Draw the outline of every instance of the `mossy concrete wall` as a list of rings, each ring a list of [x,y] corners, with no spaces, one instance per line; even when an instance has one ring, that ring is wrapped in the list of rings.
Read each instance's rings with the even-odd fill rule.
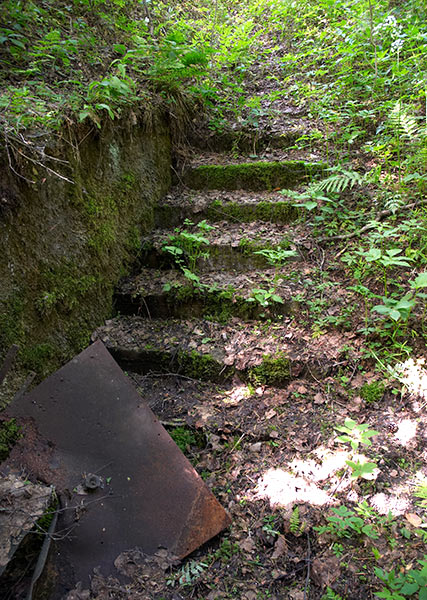
[[[22,366],[44,375],[87,345],[91,332],[111,313],[113,287],[138,252],[141,233],[149,231],[154,222],[154,206],[170,185],[171,144],[167,124],[159,117],[149,133],[133,114],[131,118],[109,124],[100,129],[82,128],[64,132],[45,152],[69,163],[53,161],[45,163],[75,183],[70,183],[48,172],[38,164],[19,160],[19,153],[12,157],[12,164],[19,173],[35,183],[29,183],[11,171],[6,151],[0,162],[0,360],[13,342],[21,346],[20,361]]]

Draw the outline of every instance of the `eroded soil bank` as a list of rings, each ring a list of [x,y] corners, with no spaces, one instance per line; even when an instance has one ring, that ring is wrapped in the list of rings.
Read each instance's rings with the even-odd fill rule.
[[[131,113],[120,121],[107,124],[99,130],[95,127],[68,127],[48,140],[30,136],[26,139],[10,139],[0,153],[0,360],[13,342],[21,345],[20,358],[22,366],[44,375],[88,344],[90,333],[110,314],[113,288],[139,250],[141,233],[149,231],[153,225],[153,207],[170,186],[171,145],[167,119],[159,114],[148,128],[139,114]],[[25,160],[23,155],[30,155],[31,160]]]

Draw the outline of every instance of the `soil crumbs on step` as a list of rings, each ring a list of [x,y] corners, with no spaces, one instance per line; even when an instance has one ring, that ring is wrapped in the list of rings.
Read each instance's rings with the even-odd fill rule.
[[[420,397],[415,395],[396,396],[394,390],[384,387],[373,372],[357,373],[343,370],[342,376],[319,381],[295,380],[285,389],[247,386],[236,377],[226,388],[171,374],[130,375],[140,393],[182,449],[232,518],[231,528],[179,563],[164,550],[149,558],[136,549],[122,554],[116,561],[117,570],[130,578],[127,584],[94,575],[90,595],[70,595],[66,598],[141,598],[177,600],[191,598],[213,600],[221,598],[315,600],[322,598],[328,588],[348,600],[371,598],[383,587],[373,571],[375,567],[387,569],[395,562],[420,568],[417,561],[423,557],[426,535],[421,525],[425,505],[414,495],[421,466],[427,457],[425,441],[426,419]],[[351,478],[346,461],[355,458],[348,443],[337,440],[340,433],[334,429],[350,418],[373,429],[372,445],[359,447],[358,452],[377,464],[371,479]]]

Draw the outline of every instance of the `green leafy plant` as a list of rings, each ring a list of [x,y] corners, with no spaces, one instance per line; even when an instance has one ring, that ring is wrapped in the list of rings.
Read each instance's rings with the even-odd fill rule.
[[[363,462],[359,460],[347,460],[346,463],[351,469],[351,476],[353,479],[364,478],[369,478],[374,472],[377,467],[377,463],[367,462]]]
[[[327,587],[325,594],[324,593],[321,599],[322,600],[344,600],[342,596],[335,592],[329,587]]]
[[[354,253],[363,258],[367,263],[375,264],[381,267],[383,273],[384,295],[388,296],[388,269],[391,267],[410,267],[410,262],[412,258],[405,256],[401,256],[403,250],[399,248],[395,248],[383,250],[379,248],[371,247],[368,251],[360,249]]]
[[[378,598],[382,598],[388,600],[404,600],[417,594],[418,600],[427,600],[427,556],[424,556],[424,560],[417,561],[421,565],[421,569],[412,569],[398,573],[394,569],[388,572],[378,567],[374,567],[374,571],[377,576],[385,585],[380,592],[374,592]]]
[[[369,523],[365,523],[365,520],[361,517],[356,515],[354,511],[343,505],[336,508],[332,508],[332,514],[325,517],[329,524],[322,526],[317,526],[313,528],[321,535],[325,533],[331,534],[339,538],[350,538],[356,535],[357,536],[365,535],[372,539],[378,539],[379,535],[373,525]]]
[[[188,271],[194,272],[196,268],[198,260],[202,259],[206,260],[209,256],[208,245],[209,247],[209,241],[207,237],[197,232],[191,232],[185,229],[175,228],[175,234],[169,236],[169,242],[162,246],[163,251],[172,255],[176,264],[182,269],[188,278]],[[204,220],[197,224],[197,228],[205,232],[210,231],[213,227],[208,225]],[[184,222],[184,226],[194,226],[194,223],[188,220]]]
[[[372,446],[371,438],[380,433],[376,431],[369,429],[369,426],[365,424],[358,424],[354,420],[347,418],[343,426],[336,426],[335,429],[344,434],[335,439],[341,443],[349,443],[353,452],[351,458],[345,461],[351,471],[351,479],[365,478],[369,479],[377,467],[377,463],[369,462],[360,457],[355,454],[358,449],[360,444],[367,446]]]
[[[247,298],[247,302],[256,302],[263,307],[268,307],[272,303],[277,303],[284,304],[283,299],[275,293],[275,288],[271,288],[268,290],[256,288],[251,291],[251,297]]]
[[[336,438],[339,443],[349,443],[353,451],[358,450],[360,444],[368,446],[372,446],[371,438],[380,433],[378,431],[369,429],[369,426],[365,424],[359,424],[350,418],[346,418],[343,426],[336,426],[335,429],[344,434]]]
[[[279,535],[280,535],[280,533],[276,528],[276,519],[274,515],[266,515],[263,519],[263,525],[262,530],[266,532],[267,534],[272,536],[275,537]]]
[[[195,584],[201,577],[209,565],[206,562],[193,560],[190,560],[186,563],[185,563],[177,573],[167,579],[167,585],[172,587],[177,584],[181,586],[191,586]]]

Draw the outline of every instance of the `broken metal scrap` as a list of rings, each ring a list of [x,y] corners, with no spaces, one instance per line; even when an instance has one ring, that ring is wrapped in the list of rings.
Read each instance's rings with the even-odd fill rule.
[[[58,529],[66,533],[54,544],[54,559],[59,581],[52,598],[60,597],[78,581],[87,583],[94,568],[100,567],[103,573],[116,575],[113,562],[122,551],[137,547],[147,554],[154,554],[161,546],[177,557],[183,558],[230,524],[229,517],[133,386],[101,342],[96,342],[29,393],[13,403],[8,412],[13,417],[32,417],[39,435],[50,443],[35,442],[32,453],[25,449],[26,437],[14,448],[9,460],[15,466],[24,467],[35,477],[41,477],[61,492],[62,507],[58,521]]]

